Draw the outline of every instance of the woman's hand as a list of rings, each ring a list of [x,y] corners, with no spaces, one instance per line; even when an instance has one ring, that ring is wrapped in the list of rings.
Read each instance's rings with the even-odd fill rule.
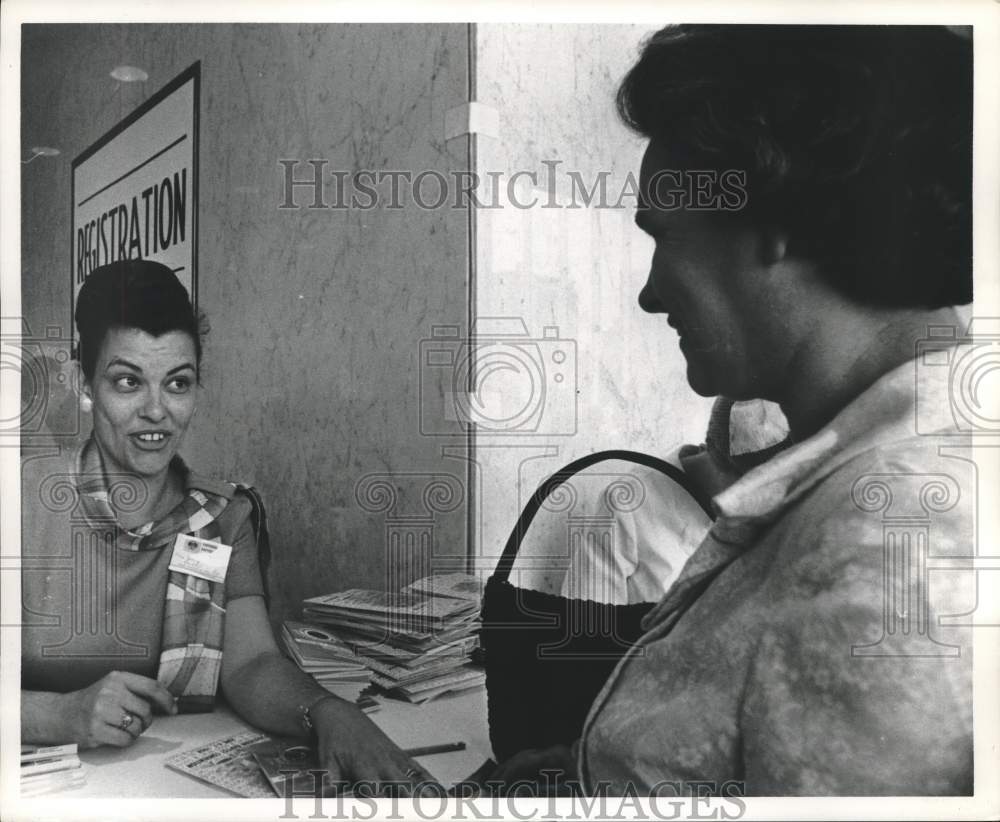
[[[574,787],[569,783],[576,780],[576,742],[572,746],[558,745],[543,749],[530,749],[519,752],[499,765],[484,782],[487,791],[497,791],[504,795],[517,785],[517,792],[539,796],[570,796]]]
[[[385,784],[390,783],[400,791],[400,795],[410,795],[420,783],[436,782],[432,776],[394,743],[356,706],[338,698],[322,700],[310,713],[318,739],[320,763],[328,772],[331,782],[344,781],[352,785],[360,781]]]
[[[150,726],[154,708],[165,714],[173,714],[177,712],[173,696],[162,684],[153,679],[133,673],[113,671],[86,688],[59,696],[57,711],[62,727],[66,729],[67,742],[76,742],[80,747],[91,748],[106,744],[119,747],[127,747]]]
[[[321,690],[313,678],[304,673],[277,649],[262,597],[246,596],[229,601],[227,608],[221,679],[222,689],[233,708],[245,719],[260,728],[278,735],[293,736],[302,733],[302,706],[309,705],[309,716],[317,737],[320,767],[327,772],[329,782],[354,784],[361,781],[382,784],[372,790],[397,789],[401,794],[410,793],[420,782],[435,782],[430,775],[399,748],[356,706]]]

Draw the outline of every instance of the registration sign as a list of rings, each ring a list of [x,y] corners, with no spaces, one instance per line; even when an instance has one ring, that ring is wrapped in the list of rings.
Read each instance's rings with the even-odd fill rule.
[[[200,86],[200,61],[193,64],[73,160],[72,169],[72,216],[71,261],[72,307],[87,276],[98,266],[124,259],[151,259],[169,266],[187,288],[193,302],[197,303],[198,125]]]

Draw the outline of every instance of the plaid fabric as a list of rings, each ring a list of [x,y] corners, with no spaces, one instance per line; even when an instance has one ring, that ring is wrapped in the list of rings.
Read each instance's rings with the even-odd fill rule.
[[[157,678],[177,697],[179,712],[212,711],[221,668],[225,610],[225,585],[170,570],[164,605],[161,652]],[[115,528],[116,546],[119,550],[140,551],[171,549],[177,534],[183,533],[210,540],[219,540],[220,534],[217,518],[230,502],[230,497],[189,486],[184,500],[160,520],[147,523],[133,531]],[[82,507],[88,518],[106,523],[116,521],[111,502],[118,498],[127,499],[134,493],[134,486],[107,476],[99,447],[90,439],[80,453],[77,482]],[[188,477],[190,472],[178,456],[170,466]]]

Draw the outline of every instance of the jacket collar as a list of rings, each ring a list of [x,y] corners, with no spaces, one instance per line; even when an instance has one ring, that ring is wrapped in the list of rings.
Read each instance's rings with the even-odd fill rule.
[[[646,631],[656,626],[666,631],[712,579],[755,542],[761,530],[831,473],[861,453],[923,434],[959,433],[951,418],[949,400],[949,368],[923,367],[920,360],[911,360],[886,373],[844,408],[830,423],[811,437],[791,447],[751,471],[712,499],[718,516],[704,541],[688,560],[674,584],[642,621]],[[918,425],[918,418],[930,425]]]
[[[869,450],[913,438],[920,434],[959,433],[950,418],[948,368],[926,367],[919,358],[908,361],[885,374],[851,402],[829,423],[813,436],[793,446],[749,472],[712,500],[718,516],[712,531],[720,541],[745,543],[763,526],[780,516],[783,511],[848,461]],[[929,424],[921,426],[918,421],[925,418]],[[955,355],[962,350],[961,346],[952,350]]]

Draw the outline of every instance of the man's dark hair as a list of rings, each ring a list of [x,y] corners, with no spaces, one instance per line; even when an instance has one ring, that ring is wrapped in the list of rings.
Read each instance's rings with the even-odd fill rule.
[[[195,345],[197,367],[201,364],[203,321],[195,314],[187,291],[170,268],[160,263],[147,260],[125,260],[98,267],[86,278],[77,298],[75,320],[79,336],[79,358],[84,375],[89,380],[93,378],[100,348],[108,331],[117,328],[136,328],[156,337],[171,331],[181,331],[190,335]]]
[[[626,124],[683,161],[681,168],[734,169],[747,171],[747,218],[789,231],[790,253],[815,261],[839,291],[867,305],[938,307],[972,301],[972,36],[933,26],[684,25],[665,28],[651,36],[617,92],[618,111]]]

